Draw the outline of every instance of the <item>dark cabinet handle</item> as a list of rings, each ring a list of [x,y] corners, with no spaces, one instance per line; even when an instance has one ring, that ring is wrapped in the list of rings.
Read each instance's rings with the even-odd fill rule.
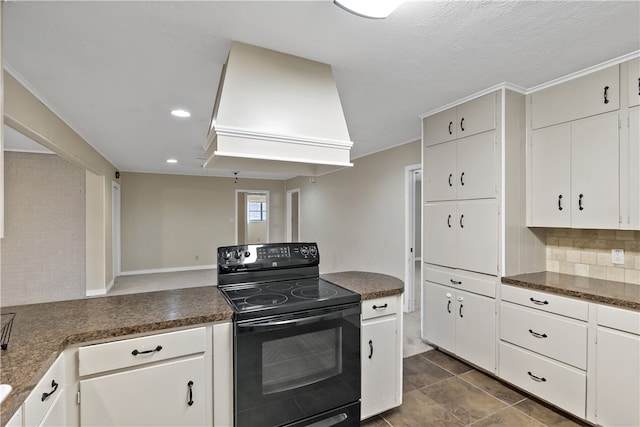
[[[450,308],[451,304],[451,300],[449,300],[447,306],[447,311],[450,315],[451,311]]]
[[[605,86],[604,89],[604,104],[608,104],[609,103],[608,94],[609,86]]]
[[[454,122],[450,121],[448,128],[449,135],[452,135],[452,127],[453,123]]]
[[[452,179],[453,175],[451,174],[449,174],[448,182],[450,187],[452,187]]]
[[[43,393],[41,399],[43,402],[56,392],[59,384],[54,380],[52,380],[51,384],[52,390],[48,393]]]
[[[193,399],[193,387],[194,383],[193,381],[189,381],[187,384],[189,391],[189,399],[187,403],[190,406],[192,406],[194,402]]]
[[[378,306],[374,304],[372,308],[375,310],[380,309],[384,309],[388,307],[388,304],[386,303],[383,305]]]
[[[563,196],[560,194],[558,197],[558,210],[561,211],[563,210],[562,204],[561,203]]]
[[[463,221],[464,215],[461,215],[460,218],[460,222],[459,220],[460,226],[461,228],[465,228],[464,227]]]
[[[373,345],[372,340],[369,340],[370,353],[368,357],[370,359],[372,358],[373,354]]]
[[[584,208],[582,204],[582,201],[584,196],[583,194],[579,194],[579,201],[578,199],[579,209],[580,211],[584,210]]]
[[[451,279],[450,278],[450,282],[453,284],[457,285],[461,285],[463,283],[460,281],[458,281]]]
[[[543,334],[538,333],[534,331],[531,329],[529,329],[529,333],[536,338],[547,338],[547,335],[543,333]]]
[[[542,301],[535,299],[531,297],[530,300],[533,303],[539,305],[547,305],[550,303],[547,301]]]
[[[465,185],[464,180],[464,176],[465,174],[466,173],[462,172],[460,178],[461,185],[463,186]]]
[[[529,371],[527,372],[531,379],[532,379],[538,382],[546,382],[546,379],[543,377],[539,377],[531,373],[531,371]]]
[[[451,216],[449,213],[447,220],[447,224],[450,229],[451,227],[451,222],[450,224]]]
[[[460,318],[463,318],[463,312],[462,314],[463,304],[460,304],[459,310],[459,314]]]
[[[137,356],[137,355],[153,353],[153,352],[157,352],[161,351],[163,347],[159,345],[155,348],[155,349],[143,351],[139,351],[136,349],[135,348],[132,352],[132,355]]]
[[[461,126],[461,131],[465,131],[464,126],[464,119],[465,121],[464,116],[462,119],[461,117],[460,128]]]

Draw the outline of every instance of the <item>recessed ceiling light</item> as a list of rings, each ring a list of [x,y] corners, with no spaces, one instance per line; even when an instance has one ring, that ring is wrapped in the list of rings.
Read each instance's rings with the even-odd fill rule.
[[[169,158],[171,159],[167,159],[166,162],[170,164],[174,164],[178,163],[178,160],[177,159]]]
[[[183,109],[175,109],[171,111],[171,114],[176,117],[185,118],[190,117],[191,115],[191,113]]]
[[[385,18],[391,14],[404,0],[334,0],[334,3],[344,9],[356,15],[368,18],[379,19]]]

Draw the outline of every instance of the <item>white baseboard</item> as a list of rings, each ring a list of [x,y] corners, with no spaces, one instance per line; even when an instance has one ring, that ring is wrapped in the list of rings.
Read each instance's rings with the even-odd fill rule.
[[[145,274],[158,273],[162,273],[175,272],[196,270],[217,269],[217,265],[197,265],[199,266],[176,267],[170,268],[150,269],[146,270],[124,271],[120,273],[121,276],[134,275]]]
[[[98,290],[87,290],[86,292],[86,296],[89,297],[97,296],[106,295],[107,291],[106,289],[100,289]]]

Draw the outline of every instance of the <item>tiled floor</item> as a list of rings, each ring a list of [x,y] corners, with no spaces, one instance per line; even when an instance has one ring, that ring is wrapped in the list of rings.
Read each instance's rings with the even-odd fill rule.
[[[369,419],[362,423],[362,427],[383,427],[474,426],[534,427],[551,426],[555,427],[588,426],[582,422],[528,397],[514,389],[440,351],[434,350],[405,358],[403,378],[404,385],[403,404],[399,407]]]

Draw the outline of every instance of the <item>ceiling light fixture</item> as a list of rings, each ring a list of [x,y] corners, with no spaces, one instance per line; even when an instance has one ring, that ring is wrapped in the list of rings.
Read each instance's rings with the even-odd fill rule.
[[[183,109],[175,109],[171,111],[171,114],[176,117],[185,118],[190,117],[191,115],[191,113]]]
[[[366,18],[381,19],[388,17],[404,0],[334,0],[334,4],[353,14]]]
[[[166,160],[166,163],[173,164],[179,163],[178,162],[178,160],[176,159],[171,158]]]

